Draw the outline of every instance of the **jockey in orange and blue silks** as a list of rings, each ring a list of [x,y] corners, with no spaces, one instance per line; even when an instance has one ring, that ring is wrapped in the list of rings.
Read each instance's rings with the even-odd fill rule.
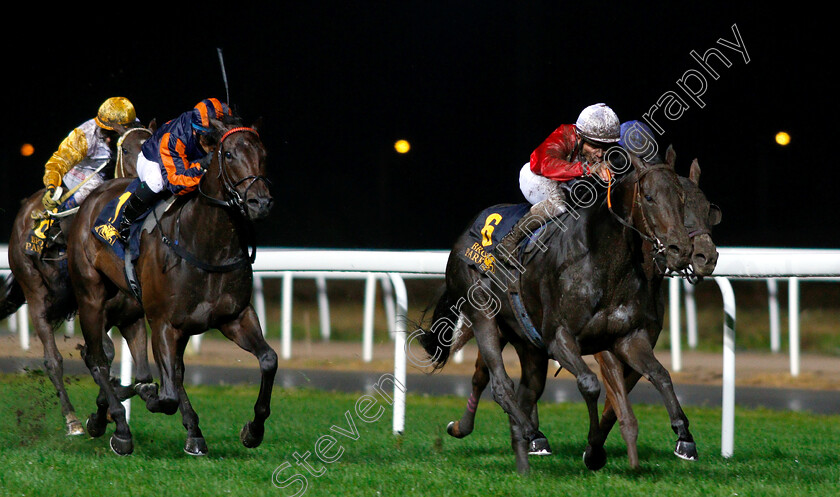
[[[126,201],[119,230],[122,237],[126,241],[131,223],[146,211],[158,197],[164,194],[184,195],[196,189],[205,171],[204,162],[210,158],[209,153],[216,147],[211,137],[214,130],[211,120],[219,120],[232,114],[228,105],[215,98],[201,100],[195,107],[163,125],[145,142],[137,159],[137,171],[138,177],[128,189],[133,191]]]

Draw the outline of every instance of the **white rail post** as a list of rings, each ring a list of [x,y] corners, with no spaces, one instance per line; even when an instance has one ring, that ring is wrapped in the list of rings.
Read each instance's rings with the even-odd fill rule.
[[[769,323],[770,333],[770,343],[771,351],[775,353],[779,352],[781,347],[780,332],[780,320],[778,294],[778,286],[776,278],[767,278],[768,298]]]
[[[678,372],[682,370],[682,363],[680,337],[680,278],[672,276],[669,280],[669,312],[670,330],[671,352],[672,363],[671,367],[672,371]]]
[[[687,333],[687,340],[688,346],[692,349],[696,349],[698,344],[697,314],[694,287],[688,280],[683,280],[683,288],[685,292],[686,323]]]
[[[380,280],[382,286],[383,296],[383,305],[385,312],[388,325],[388,330],[390,338],[393,339],[395,332],[395,306],[393,289],[390,278],[386,275],[383,275]]]
[[[799,305],[799,277],[791,277],[789,280],[789,333],[790,371],[792,376],[797,377],[800,373],[800,350]]]
[[[30,347],[29,318],[28,309],[28,304],[24,303],[15,314],[17,321],[16,325],[19,335],[21,349],[27,351],[31,348]]]
[[[319,313],[320,331],[322,340],[329,341],[331,333],[330,315],[326,281],[325,276],[317,276],[315,280],[316,284]]]
[[[394,374],[395,378],[393,416],[393,434],[402,435],[405,429],[406,393],[407,388],[406,377],[406,352],[405,347],[406,335],[407,293],[404,281],[399,274],[391,273],[389,276],[393,285],[396,301],[394,344],[395,349],[394,364]]]
[[[735,406],[735,328],[736,316],[735,297],[730,281],[723,277],[714,277],[720,289],[723,301],[724,309],[723,340],[722,389],[722,417],[721,440],[721,455],[726,458],[732,457],[734,450],[735,414],[734,410]]]
[[[292,338],[292,317],[293,273],[290,271],[283,271],[282,275],[281,332],[281,355],[282,359],[287,360],[291,358]]]
[[[362,347],[362,358],[364,362],[371,362],[373,355],[373,340],[374,320],[376,281],[376,275],[373,273],[368,273],[366,278],[364,304]]]
[[[262,275],[258,273],[253,273],[253,298],[255,311],[258,317],[263,336],[265,336],[267,331],[266,308],[263,287],[263,280]]]
[[[121,336],[121,348],[120,371],[120,384],[123,386],[130,386],[132,383],[132,356],[127,342],[125,338]],[[126,421],[129,421],[131,410],[131,400],[130,398],[123,401],[122,404],[125,410]]]

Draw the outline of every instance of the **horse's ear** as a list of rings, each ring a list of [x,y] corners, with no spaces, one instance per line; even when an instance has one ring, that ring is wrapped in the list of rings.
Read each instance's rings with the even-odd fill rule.
[[[126,127],[119,123],[114,123],[112,126],[113,130],[118,133],[118,135],[122,136],[126,133],[127,129]]]
[[[690,168],[689,178],[695,185],[699,185],[699,180],[701,171],[698,160],[695,158],[692,162]]]
[[[631,163],[636,171],[638,173],[643,170],[647,167],[646,163],[640,158],[636,155],[632,153],[628,153],[629,157],[630,157]]]
[[[262,120],[263,120],[262,116],[261,116],[256,119],[256,121],[250,127],[256,131],[259,131],[262,126]]]
[[[722,217],[722,211],[718,206],[714,204],[710,204],[709,215],[708,221],[710,226],[714,226],[718,225],[721,221]]]
[[[212,118],[210,118],[210,122],[211,126],[221,134],[223,135],[227,130],[227,129],[222,121]]]
[[[673,145],[669,145],[666,151],[665,162],[671,169],[675,169],[676,155],[674,150]]]
[[[156,118],[153,118],[150,122],[146,129],[148,129],[153,133],[156,131],[157,127],[157,125]]]

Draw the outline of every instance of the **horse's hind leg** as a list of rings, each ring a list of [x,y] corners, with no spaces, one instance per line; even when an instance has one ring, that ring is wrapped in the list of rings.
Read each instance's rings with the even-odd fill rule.
[[[490,377],[489,370],[484,362],[480,352],[476,356],[475,369],[472,379],[472,391],[469,397],[466,408],[459,420],[450,422],[447,426],[447,433],[456,438],[463,438],[471,434],[474,428],[476,412],[480,398],[490,381]]]
[[[68,436],[83,435],[84,431],[81,423],[78,419],[65,387],[64,382],[63,359],[56,345],[53,329],[47,322],[43,315],[43,306],[30,304],[34,327],[43,345],[46,371],[57,393],[62,413],[65,419]]]
[[[546,378],[548,360],[544,353],[524,343],[518,343],[516,349],[520,360],[521,370],[520,382],[516,391],[517,402],[524,411],[530,414],[530,421],[537,430],[535,436],[529,443],[525,444],[521,437],[511,440],[515,451],[526,449],[528,454],[542,456],[552,454],[547,438],[539,429],[539,420],[537,404],[544,390]]]
[[[94,379],[101,389],[101,394],[106,399],[109,413],[116,424],[116,429],[110,441],[111,448],[117,455],[126,455],[133,452],[133,442],[130,430],[125,415],[125,410],[117,396],[113,385],[110,380],[110,364],[103,346],[104,324],[104,313],[95,306],[95,302],[102,302],[102,299],[97,299],[97,292],[102,292],[101,287],[95,290],[87,287],[85,293],[87,298],[79,300],[80,304],[80,322],[85,340],[85,347],[84,360]],[[101,412],[101,403],[100,408],[97,413]]]
[[[245,447],[254,448],[261,444],[264,434],[264,424],[270,413],[270,403],[275,374],[277,369],[277,354],[264,339],[256,313],[252,307],[248,306],[243,312],[238,319],[225,324],[219,328],[222,333],[240,347],[256,356],[259,361],[261,380],[258,397],[254,409],[255,415],[253,421],[246,422],[240,434],[240,439]]]
[[[527,443],[531,442],[536,436],[536,430],[531,421],[530,414],[525,412],[515,400],[514,383],[505,371],[502,355],[500,333],[497,323],[491,319],[477,314],[472,321],[476,339],[483,358],[490,372],[494,397],[496,401],[509,416],[513,436],[517,436]],[[526,451],[515,451],[517,471],[523,474],[529,472],[529,465]]]
[[[607,350],[595,355],[595,357],[601,368],[601,373],[606,389],[606,399],[600,422],[601,440],[603,444],[617,419],[619,421],[621,434],[626,444],[630,468],[637,469],[639,465],[637,446],[638,430],[638,423],[629,401],[628,394],[639,378],[638,374],[623,363],[613,354]],[[628,374],[635,376],[635,380],[628,378]]]
[[[695,442],[689,430],[689,422],[681,407],[674,390],[670,375],[654,355],[648,334],[643,331],[638,331],[626,337],[616,344],[614,351],[621,360],[645,377],[655,386],[662,396],[671,421],[672,429],[678,437],[674,454],[681,458],[688,460],[697,460],[698,456]]]

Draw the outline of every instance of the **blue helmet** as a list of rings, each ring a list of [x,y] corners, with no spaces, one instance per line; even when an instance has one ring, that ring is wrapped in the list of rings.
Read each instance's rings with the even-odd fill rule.
[[[650,127],[641,121],[633,120],[621,124],[620,129],[620,138],[618,141],[619,145],[635,155],[647,155],[652,151],[657,154],[658,146],[653,132]]]

